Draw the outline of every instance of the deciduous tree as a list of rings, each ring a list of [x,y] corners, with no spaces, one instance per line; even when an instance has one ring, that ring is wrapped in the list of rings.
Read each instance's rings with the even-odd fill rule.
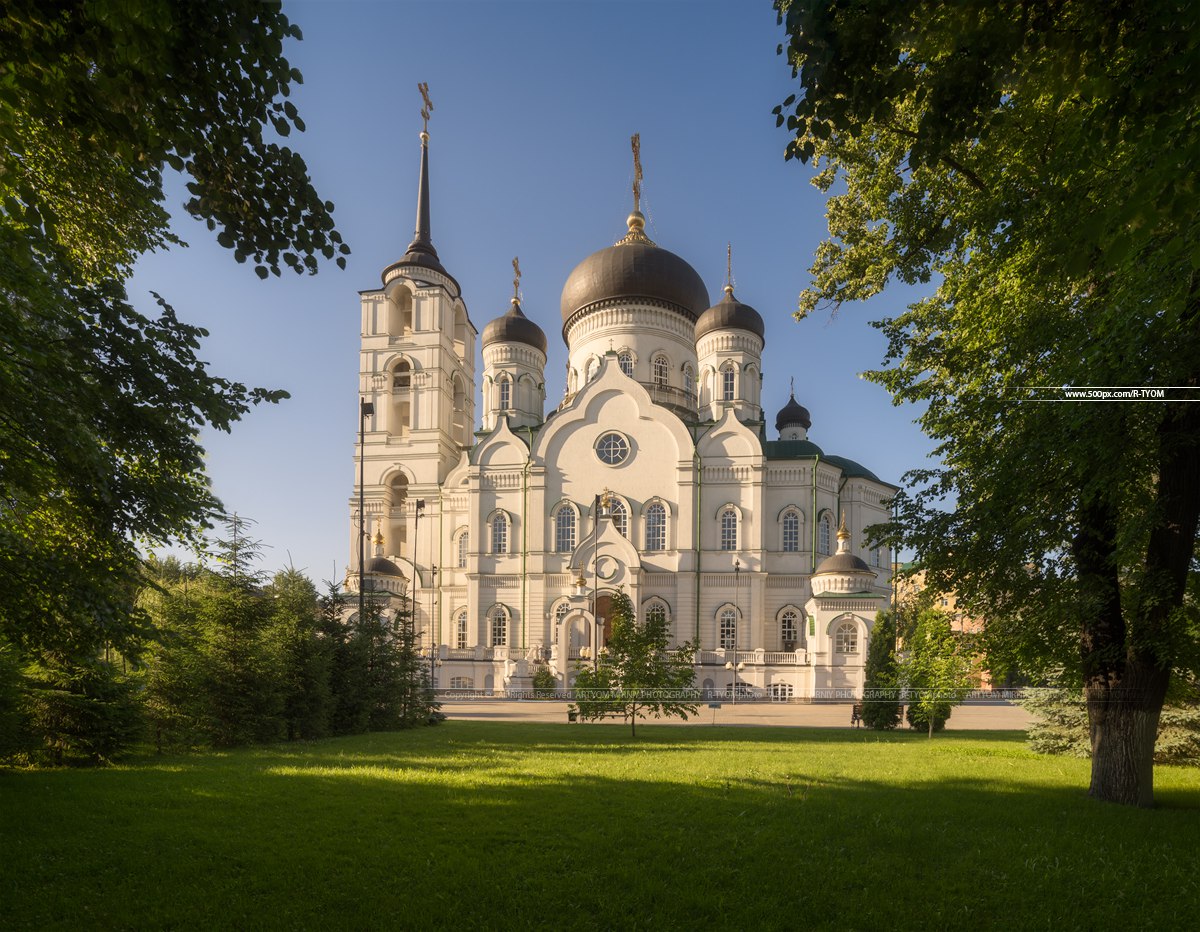
[[[626,593],[619,591],[612,598],[612,634],[596,668],[584,667],[577,674],[574,687],[578,691],[575,707],[583,720],[600,718],[615,711],[620,713],[631,724],[631,734],[636,734],[636,720],[647,716],[687,718],[698,711],[698,694],[694,688],[693,659],[696,647],[688,642],[675,651],[669,650],[669,632],[663,615],[648,615],[640,624],[636,618],[632,603]]]
[[[141,314],[128,300],[123,282],[139,254],[174,243],[163,204],[163,171],[180,171],[189,179],[186,209],[264,278],[285,268],[314,272],[321,258],[342,260],[346,248],[332,224],[332,205],[317,196],[302,158],[281,138],[304,125],[287,94],[300,77],[283,56],[283,43],[300,35],[274,2],[255,0],[140,0],[10,0],[0,24],[0,628],[24,657],[76,657],[85,668],[107,645],[132,655],[150,631],[134,603],[139,581],[139,545],[191,538],[217,511],[196,437],[204,425],[227,431],[253,404],[279,400],[285,393],[250,388],[210,374],[197,352],[205,331],[180,321],[163,298],[156,315]]]
[[[814,163],[828,200],[829,239],[820,246],[799,312],[871,298],[891,280],[930,285],[931,294],[880,325],[890,341],[886,368],[871,375],[900,401],[921,404],[920,425],[936,441],[941,467],[913,472],[886,539],[915,549],[932,587],[954,591],[969,611],[990,619],[986,651],[1032,674],[1059,665],[1077,670],[1087,694],[1093,754],[1090,794],[1100,799],[1144,806],[1152,803],[1154,735],[1172,673],[1198,667],[1197,606],[1183,597],[1200,514],[1200,227],[1194,208],[1195,166],[1200,159],[1200,122],[1190,89],[1200,57],[1200,7],[1182,0],[1157,0],[1101,5],[1074,0],[993,0],[963,3],[778,0],[786,50],[801,89],[776,110],[793,136],[786,155]],[[1061,386],[1161,388],[1154,401],[1068,400]]]

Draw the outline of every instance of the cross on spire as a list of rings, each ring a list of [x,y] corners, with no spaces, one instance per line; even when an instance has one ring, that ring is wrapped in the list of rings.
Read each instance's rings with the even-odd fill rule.
[[[519,261],[518,257],[514,257],[512,263],[514,274],[513,284],[514,286],[514,294],[512,300],[514,304],[519,303],[519,283],[522,274],[519,265]]]
[[[727,294],[732,295],[733,291],[732,269],[731,242],[727,242],[727,272],[726,283],[724,289]]]
[[[428,84],[422,81],[418,86],[424,105],[420,112],[423,119],[423,135],[427,135],[429,119],[434,108],[428,93]]]
[[[633,196],[634,202],[633,208],[635,212],[640,211],[641,184],[643,177],[643,172],[640,157],[640,133],[636,133],[631,136],[631,143],[634,165]]]

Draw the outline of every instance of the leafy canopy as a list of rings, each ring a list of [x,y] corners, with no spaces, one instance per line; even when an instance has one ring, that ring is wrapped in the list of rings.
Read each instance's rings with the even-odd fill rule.
[[[24,652],[88,657],[108,643],[129,651],[150,633],[147,617],[133,605],[139,574],[137,545],[191,537],[217,513],[196,436],[204,425],[227,431],[254,403],[279,401],[286,393],[253,388],[212,375],[197,354],[205,331],[180,321],[162,297],[157,316],[140,314],[128,301],[123,282],[138,255],[174,242],[163,203],[163,172],[179,170],[189,178],[187,211],[204,222],[239,261],[251,260],[262,278],[285,267],[315,272],[320,258],[343,260],[348,250],[333,226],[331,204],[318,198],[301,157],[279,140],[304,126],[288,93],[300,76],[282,55],[284,41],[300,36],[275,3],[252,0],[143,0],[12,0],[0,25],[0,606],[0,632]]]

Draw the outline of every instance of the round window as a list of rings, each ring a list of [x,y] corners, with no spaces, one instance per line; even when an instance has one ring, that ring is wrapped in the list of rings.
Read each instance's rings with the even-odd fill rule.
[[[620,433],[610,432],[601,436],[596,445],[596,451],[600,460],[607,465],[619,465],[627,459],[630,449],[628,441]]]

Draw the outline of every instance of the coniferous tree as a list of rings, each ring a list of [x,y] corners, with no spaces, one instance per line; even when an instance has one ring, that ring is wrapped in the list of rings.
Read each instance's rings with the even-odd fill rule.
[[[321,635],[316,588],[303,574],[293,568],[276,574],[269,590],[271,614],[268,632],[279,675],[283,719],[288,740],[319,738],[329,733],[332,701],[330,690],[333,645]]]
[[[877,615],[869,641],[865,673],[865,684],[863,708],[863,721],[866,726],[879,730],[893,730],[900,723],[901,713],[897,690],[899,685],[898,666],[895,651],[896,625],[892,611],[884,610]]]

